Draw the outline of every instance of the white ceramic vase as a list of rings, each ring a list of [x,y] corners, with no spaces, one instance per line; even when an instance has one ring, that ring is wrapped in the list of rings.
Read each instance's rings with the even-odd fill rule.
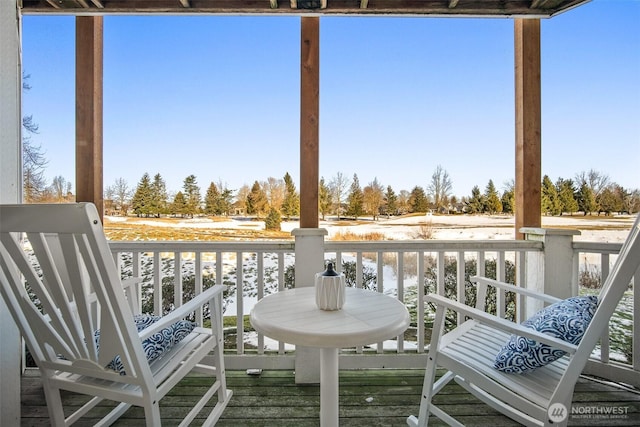
[[[341,309],[345,301],[345,279],[344,275],[335,273],[331,264],[330,263],[326,273],[317,273],[315,276],[315,289],[316,303],[318,307],[323,310],[333,311]],[[332,272],[335,274],[327,274],[327,272]]]

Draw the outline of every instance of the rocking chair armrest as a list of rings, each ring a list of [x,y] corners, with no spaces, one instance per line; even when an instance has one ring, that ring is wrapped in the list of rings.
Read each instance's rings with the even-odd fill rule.
[[[182,319],[187,315],[217,297],[221,297],[223,292],[228,288],[223,285],[214,285],[192,299],[163,316],[156,322],[139,332],[139,336],[141,340],[148,338],[158,331],[171,325],[177,321]],[[212,324],[216,321],[212,320]]]
[[[142,282],[144,278],[140,277],[129,277],[127,278],[121,280],[121,281],[123,289],[126,289],[136,285]]]
[[[561,299],[550,295],[535,291],[492,279],[480,276],[471,276],[470,281],[482,286],[492,286],[509,292],[513,292],[519,294],[549,303],[555,303],[561,301]]]
[[[480,322],[506,332],[521,336],[546,344],[570,354],[575,353],[578,347],[565,341],[524,326],[520,324],[504,319],[439,295],[433,294],[425,295],[425,300],[455,311]],[[441,330],[435,324],[433,330]]]

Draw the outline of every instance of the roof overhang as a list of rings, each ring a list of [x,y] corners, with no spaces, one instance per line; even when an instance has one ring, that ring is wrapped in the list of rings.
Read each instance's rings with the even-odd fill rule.
[[[326,15],[330,16],[341,15],[379,15],[464,17],[548,18],[587,2],[591,0],[18,0],[22,14],[98,15],[119,14],[199,14],[222,15]]]

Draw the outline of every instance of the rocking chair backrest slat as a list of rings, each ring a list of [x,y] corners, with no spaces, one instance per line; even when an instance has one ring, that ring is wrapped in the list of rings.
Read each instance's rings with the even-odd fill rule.
[[[20,214],[12,213],[12,206],[3,205],[0,238],[3,296],[19,306],[16,311],[22,311],[28,328],[20,324],[21,330],[37,362],[44,367],[85,374],[89,372],[96,377],[138,382],[137,377],[143,374],[149,382],[152,377],[148,366],[139,362],[146,360],[121,283],[95,208],[92,204],[76,204],[77,208],[70,210],[68,205],[38,205],[37,213],[21,206]],[[119,355],[127,373],[123,376],[105,367]],[[33,252],[28,254],[20,239],[24,232]],[[19,272],[30,287],[35,299],[26,292]],[[100,329],[99,348],[93,333]],[[34,259],[40,271],[33,267]]]
[[[52,309],[53,305],[46,290],[41,284],[32,267],[23,256],[22,250],[16,241],[3,234],[0,246],[0,257],[2,261],[2,292],[5,299],[13,302],[7,304],[13,315],[23,319],[18,326],[30,325],[30,328],[21,328],[22,333],[30,344],[38,342],[33,334],[37,332],[41,340],[48,343],[59,351],[59,354],[69,358],[75,351],[61,336],[59,331],[64,330],[65,326],[60,324],[57,312]],[[25,275],[25,280],[29,283],[33,283],[32,287],[39,297],[39,301],[42,305],[43,309],[53,313],[53,318],[40,312],[30,298],[22,284],[18,269]],[[53,357],[47,347],[38,345],[29,345],[36,358],[48,358]],[[57,327],[51,327],[49,323],[54,323]],[[11,262],[16,259],[16,264]],[[18,268],[10,268],[16,265]]]
[[[68,257],[64,254],[65,250],[63,245],[51,248],[48,243],[52,242],[51,235],[47,241],[42,233],[27,233],[27,237],[35,254],[39,254],[37,258],[43,275],[42,285],[39,278],[32,276],[27,281],[32,287],[35,294],[39,296],[43,307],[43,312],[48,315],[54,329],[61,331],[65,331],[65,335],[69,337],[68,343],[74,350],[75,356],[66,354],[65,358],[74,357],[88,358],[87,344],[84,340],[81,325],[75,322],[75,307],[82,298],[74,298],[72,289],[68,288],[72,282],[66,285],[61,278],[61,274],[68,278],[67,273],[72,271],[67,264],[66,269],[60,269],[60,263],[55,263],[52,251],[56,251],[56,258],[67,260]],[[60,236],[61,241],[66,236]]]

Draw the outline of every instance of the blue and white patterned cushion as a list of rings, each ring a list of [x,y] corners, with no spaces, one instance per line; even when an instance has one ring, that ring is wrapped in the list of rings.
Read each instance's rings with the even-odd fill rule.
[[[182,340],[192,332],[196,325],[195,323],[185,320],[181,320],[157,332],[142,342],[144,352],[147,359],[150,363],[158,358]],[[144,315],[135,315],[134,319],[138,333],[139,332],[156,322],[161,318],[160,316]],[[116,356],[106,367],[114,370],[120,373],[120,375],[125,375],[126,373],[122,362],[120,356]],[[100,329],[94,332],[94,338],[99,349]]]
[[[596,296],[580,296],[570,298],[551,305],[539,311],[522,323],[522,325],[565,341],[575,345],[579,344],[596,310],[598,301]],[[552,362],[564,356],[565,352],[534,340],[520,336],[512,335],[496,356],[494,365],[496,369],[508,373],[527,373]]]

